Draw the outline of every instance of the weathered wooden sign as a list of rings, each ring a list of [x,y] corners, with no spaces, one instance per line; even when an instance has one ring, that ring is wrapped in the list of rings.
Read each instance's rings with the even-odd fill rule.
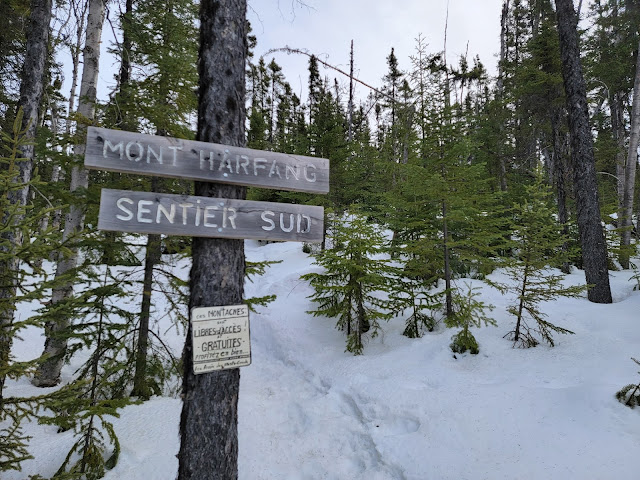
[[[217,370],[242,367],[251,364],[251,355],[249,325],[249,309],[247,305],[234,305],[232,306],[202,307],[192,309],[191,316],[193,350],[193,370],[195,374],[205,373]]]
[[[281,203],[237,200],[232,199],[106,189],[102,189],[99,214],[98,228],[102,230],[156,234],[245,239],[296,241],[311,243],[318,243],[322,241],[323,235],[324,211],[323,207]]]
[[[261,187],[306,192],[325,193],[329,192],[329,160],[320,158],[271,152],[160,136],[155,136],[95,127],[89,127],[87,133],[85,164],[86,168],[147,175]]]

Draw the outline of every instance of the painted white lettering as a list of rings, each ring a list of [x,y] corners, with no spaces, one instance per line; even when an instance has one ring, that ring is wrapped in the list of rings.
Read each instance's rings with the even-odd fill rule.
[[[291,166],[293,165],[286,165],[285,170],[285,178],[289,180],[289,175],[290,171],[291,173],[296,180],[299,180],[299,165]]]
[[[218,210],[218,206],[206,206],[204,210],[204,221],[203,225],[206,227],[214,228],[218,227],[216,223],[211,223],[210,224],[209,219],[213,219],[215,217],[215,213],[210,213],[210,211],[214,211]]]
[[[104,141],[103,150],[103,158],[107,158],[107,149],[111,149],[111,152],[115,152],[118,151],[120,160],[122,160],[124,151],[123,142],[120,142],[114,145],[114,144],[109,141],[110,140],[105,139]]]
[[[179,151],[183,150],[183,147],[179,146],[168,146],[167,148],[173,151],[173,161],[172,165],[175,166],[176,166],[177,160],[177,151]]]
[[[214,156],[213,152],[210,151],[208,161],[205,157],[205,152],[201,149],[199,154],[200,162],[200,169],[202,170],[207,168],[206,165],[207,160],[209,164],[208,169],[213,171],[214,167]]]
[[[248,174],[247,166],[249,165],[250,161],[249,157],[245,155],[237,155],[236,158],[236,174],[239,174],[241,167],[244,171],[245,175],[249,175]],[[242,158],[243,162],[241,164],[240,161]]]
[[[170,225],[174,223],[175,214],[176,210],[176,205],[173,203],[171,203],[169,212],[163,205],[159,203],[156,214],[156,223],[161,225],[161,212],[170,223]]]
[[[267,226],[263,225],[261,228],[266,231],[270,231],[274,229],[275,227],[275,223],[271,218],[267,218],[270,216],[274,216],[276,214],[272,211],[267,210],[263,211],[261,215],[261,219],[269,224],[269,226]]]
[[[201,201],[199,200],[197,200],[196,211],[195,226],[199,226],[200,224],[201,207],[200,206]]]
[[[147,145],[147,154],[146,158],[147,164],[151,163],[151,155],[153,155],[159,164],[163,164],[163,150],[161,146],[159,152],[156,152],[153,150],[151,145]]]
[[[228,169],[230,173],[233,173],[233,169],[230,156],[228,151],[225,151],[225,153],[221,162],[219,166],[218,171],[222,171],[224,168]]]
[[[255,158],[254,161],[254,176],[258,176],[258,169],[266,169],[265,165],[263,164],[267,163],[267,160],[263,158]]]
[[[133,142],[128,142],[125,148],[125,152],[128,160],[132,161],[139,162],[143,156],[144,152],[144,147],[138,142],[131,141]],[[138,151],[137,154],[131,151],[134,146],[136,147]]]
[[[223,211],[223,228],[227,228],[227,221],[228,221],[232,228],[236,230],[235,218],[236,220],[237,214],[237,210],[233,207],[225,207]]]
[[[126,203],[133,205],[134,201],[131,199],[126,197],[122,197],[117,200],[116,204],[119,209],[123,211],[127,215],[119,215],[121,214],[116,215],[116,218],[123,221],[128,221],[132,219],[133,215],[132,211],[126,208],[123,204]]]
[[[183,225],[187,225],[187,209],[192,207],[195,206],[191,203],[184,203],[177,205],[182,208],[182,223]]]
[[[144,214],[151,213],[150,209],[146,208],[146,206],[150,206],[154,204],[154,202],[149,200],[139,200],[138,202],[137,217],[137,221],[141,223],[151,223],[153,222],[152,218],[147,218],[143,217]]]
[[[316,174],[315,172],[309,173],[309,169],[311,169],[316,170],[317,168],[314,164],[309,164],[304,167],[304,173],[305,179],[309,182],[316,182]]]
[[[289,226],[285,228],[284,221],[284,213],[280,213],[280,227],[282,231],[286,232],[290,232],[293,230],[294,226],[294,215],[292,212],[290,215],[290,219]]]
[[[273,160],[269,173],[269,178],[271,178],[274,174],[278,176],[280,178],[282,178],[280,173],[278,163],[277,165],[277,160]]]
[[[297,232],[303,234],[309,233],[311,226],[311,218],[308,216],[304,214],[298,214],[297,217]],[[301,228],[303,224],[303,220],[305,220],[304,224],[304,228]]]

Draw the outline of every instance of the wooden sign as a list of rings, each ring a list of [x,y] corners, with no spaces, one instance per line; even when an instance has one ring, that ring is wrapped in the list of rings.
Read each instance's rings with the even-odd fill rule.
[[[321,243],[323,238],[324,207],[281,203],[252,201],[218,198],[106,189],[102,189],[99,214],[98,229],[105,230],[141,233],[241,239],[249,239]]]
[[[89,127],[87,133],[85,164],[87,168],[111,171],[212,182],[316,193],[327,193],[329,189],[329,160],[305,156],[279,153],[194,141],[93,127]]]
[[[250,334],[249,329],[249,309],[247,305],[235,305],[231,306],[201,307],[192,309],[191,316],[193,350],[193,370],[195,374],[205,373],[218,370],[242,367],[251,364]]]

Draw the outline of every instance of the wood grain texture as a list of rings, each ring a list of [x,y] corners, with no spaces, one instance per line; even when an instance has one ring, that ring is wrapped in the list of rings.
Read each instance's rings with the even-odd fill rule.
[[[137,192],[122,190],[102,189],[98,228],[104,230],[153,234],[178,235],[215,238],[248,239],[318,243],[322,242],[324,213],[323,207],[280,203],[251,201],[232,199],[182,195],[162,194],[150,192]]]
[[[121,131],[95,127],[90,127],[87,132],[87,146],[85,156],[85,168],[212,182],[315,193],[327,193],[329,189],[329,160],[320,158],[263,151],[240,147]]]

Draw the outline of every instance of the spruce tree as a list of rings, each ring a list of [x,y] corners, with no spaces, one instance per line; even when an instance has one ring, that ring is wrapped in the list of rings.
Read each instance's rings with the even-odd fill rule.
[[[365,216],[353,210],[341,218],[334,219],[329,235],[327,248],[314,255],[316,264],[324,268],[324,272],[304,274],[301,279],[309,281],[315,292],[311,297],[314,302],[318,304],[316,309],[310,312],[315,316],[338,317],[336,328],[345,331],[347,337],[346,350],[356,355],[362,354],[364,347],[362,335],[370,331],[372,338],[376,336],[380,328],[380,320],[387,320],[390,315],[387,311],[388,302],[382,297],[388,289],[388,276],[391,272],[387,261],[383,255],[385,239],[379,229],[374,225],[368,222]]]
[[[446,318],[445,323],[449,328],[458,327],[462,329],[452,337],[452,342],[450,347],[454,353],[465,353],[468,349],[471,354],[479,354],[479,346],[470,329],[472,327],[478,327],[491,325],[496,326],[496,321],[485,314],[485,310],[492,310],[493,306],[476,299],[480,295],[477,291],[469,285],[466,285],[468,291],[462,292],[457,288],[453,298],[454,313]]]
[[[576,297],[586,290],[586,286],[562,286],[564,274],[554,273],[551,269],[560,267],[566,260],[568,252],[563,248],[567,240],[563,232],[563,225],[558,224],[554,217],[551,191],[544,183],[542,169],[536,171],[536,180],[532,185],[525,187],[525,195],[521,201],[513,205],[512,212],[513,217],[511,246],[514,256],[503,259],[506,274],[511,279],[511,283],[492,283],[503,292],[516,295],[516,302],[507,309],[516,319],[515,328],[506,335],[516,346],[529,347],[536,346],[541,340],[554,346],[553,333],[569,334],[573,332],[552,323],[546,319],[547,315],[540,309],[540,303],[562,297]]]

